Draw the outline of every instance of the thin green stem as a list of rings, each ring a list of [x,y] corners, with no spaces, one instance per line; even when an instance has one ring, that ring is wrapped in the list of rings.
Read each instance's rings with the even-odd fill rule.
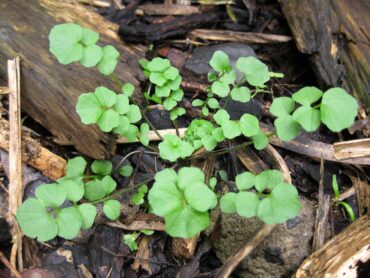
[[[180,136],[180,135],[177,123],[176,119],[172,121],[174,126],[176,130],[176,135],[179,136]]]
[[[318,104],[313,107],[313,109],[320,108],[321,104],[321,103]]]
[[[112,194],[111,194],[108,196],[98,200],[90,202],[86,202],[92,204],[96,204],[109,200],[116,198],[125,193],[133,190],[134,189],[138,188],[142,185],[150,182],[155,178],[153,177],[144,181],[134,185],[134,186],[127,188],[123,188],[119,190],[118,190]]]
[[[207,152],[198,154],[190,157],[184,160],[191,160],[198,159],[210,156],[217,156],[232,152],[233,151],[240,149],[241,149],[254,143],[252,142],[254,141],[249,141],[233,147],[220,150],[216,151]]]

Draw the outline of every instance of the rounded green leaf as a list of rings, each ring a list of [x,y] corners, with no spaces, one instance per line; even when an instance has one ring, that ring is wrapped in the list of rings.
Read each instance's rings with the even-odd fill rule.
[[[358,111],[358,105],[356,99],[349,95],[346,91],[341,88],[333,88],[326,91],[323,96],[320,109],[321,113],[321,120],[330,130],[334,132],[338,132],[344,129],[351,127],[353,124]]]
[[[203,145],[207,151],[211,151],[215,149],[217,145],[217,142],[215,138],[211,135],[207,135],[203,137],[202,136],[201,141]]]
[[[93,173],[103,175],[109,175],[112,171],[113,165],[112,167],[112,162],[108,160],[94,160],[94,161],[91,166]]]
[[[164,100],[163,104],[164,108],[168,111],[172,110],[177,104],[178,103],[174,100],[170,98],[168,98]]]
[[[58,226],[56,222],[44,206],[40,201],[34,198],[29,198],[18,208],[16,214],[16,218],[18,222],[23,233],[27,236],[31,238],[36,238],[40,241],[47,241],[52,239],[57,236]]]
[[[165,70],[163,74],[165,78],[171,80],[175,80],[179,74],[179,73],[178,69],[172,66],[170,67],[166,70]]]
[[[244,103],[245,103],[249,102],[251,97],[250,90],[246,87],[242,86],[244,87],[236,87],[232,89],[230,95],[231,93],[231,97],[234,101],[238,101]]]
[[[302,105],[310,106],[312,104],[319,100],[323,94],[323,92],[319,89],[315,87],[304,87],[292,95],[293,100]]]
[[[59,184],[63,189],[66,193],[66,199],[75,202],[79,201],[83,196],[84,194],[84,185],[81,178],[71,179],[73,178],[64,178],[58,181]]]
[[[215,193],[205,184],[201,182],[194,182],[185,187],[184,192],[185,198],[187,203],[194,209],[201,212],[205,212],[215,207],[217,203],[217,199]]]
[[[239,122],[240,128],[240,130],[244,136],[249,137],[253,136],[258,134],[260,130],[259,123],[258,119],[253,115],[246,113],[241,117]]]
[[[276,224],[283,223],[287,220],[296,217],[301,209],[301,205],[298,193],[295,187],[289,184],[281,183],[276,185],[269,196],[262,200],[259,204],[257,210],[257,217],[263,221],[268,224]]]
[[[63,204],[66,198],[66,193],[60,185],[53,183],[55,184],[43,184],[38,187],[35,192],[35,196],[41,201],[44,206],[52,208],[56,208]]]
[[[178,90],[180,87],[182,80],[181,76],[180,75],[176,77],[176,79],[168,81],[167,84],[167,85],[170,89],[174,91],[174,90]]]
[[[300,106],[293,114],[293,119],[299,123],[306,131],[311,132],[312,132],[318,129],[321,123],[320,118],[320,111],[311,107],[312,106]]]
[[[82,223],[81,228],[83,229],[87,229],[91,228],[94,223],[95,218],[97,214],[97,210],[95,206],[91,204],[87,203],[85,203],[78,206],[78,211],[79,211],[81,215]]]
[[[81,42],[86,46],[88,46],[96,43],[99,39],[99,34],[96,32],[86,28],[82,28],[82,38]]]
[[[107,218],[113,221],[119,218],[121,211],[121,204],[119,201],[115,200],[107,200],[109,201],[105,201],[103,207],[103,211]]]
[[[272,189],[278,184],[282,183],[283,181],[283,176],[281,172],[277,170],[266,170],[257,175],[255,179],[255,185],[256,189],[260,192],[263,192],[266,188],[271,189]]]
[[[184,158],[191,155],[193,151],[193,147],[188,143],[181,140],[178,136],[170,134],[168,134],[164,136],[164,141],[162,142],[158,145],[160,156],[162,159],[166,159],[172,162],[176,161],[179,157]]]
[[[69,159],[66,166],[66,176],[70,178],[80,177],[83,176],[86,169],[87,164],[86,160],[82,157],[81,156],[77,156],[72,159]]]
[[[106,175],[101,181],[101,185],[105,193],[105,195],[108,195],[116,189],[117,184],[115,180],[109,175]]]
[[[119,119],[119,124],[115,129],[114,127],[113,131],[118,134],[123,135],[128,132],[130,127],[130,123],[129,119],[125,116],[120,116]]]
[[[128,112],[130,108],[129,104],[129,100],[127,96],[122,94],[118,95],[117,94],[116,102],[113,107],[113,109],[119,113],[121,115],[122,115]]]
[[[209,114],[209,109],[207,107],[203,107],[201,111],[204,116],[208,116]]]
[[[115,104],[117,100],[117,96],[115,92],[105,87],[101,86],[96,88],[95,93],[94,93],[101,106],[106,107],[106,108],[111,107]]]
[[[253,144],[256,150],[261,150],[267,147],[269,143],[269,139],[268,138],[264,133],[260,132],[259,133],[253,136],[252,135]]]
[[[226,84],[233,84],[235,81],[236,77],[236,73],[232,70],[226,72],[224,72],[220,78],[219,80]]]
[[[214,117],[213,117],[215,121],[218,125],[222,126],[222,124],[229,121],[230,117],[227,111],[223,109],[219,109],[214,115]]]
[[[78,209],[74,207],[67,207],[69,208],[64,208],[59,211],[57,215],[56,220],[58,224],[58,236],[62,237],[66,239],[72,239],[76,237],[77,237],[82,225],[82,217]]]
[[[217,184],[217,179],[214,177],[212,177],[209,181],[209,185],[212,190],[214,190]]]
[[[115,110],[109,109],[103,112],[97,123],[101,130],[105,132],[109,132],[111,131],[119,125],[120,116],[119,115]]]
[[[84,93],[79,96],[78,102],[76,107],[76,111],[79,115],[81,119],[82,123],[87,124],[85,125],[97,123],[103,111],[99,102],[95,95],[91,93]]]
[[[128,97],[131,97],[133,95],[135,88],[133,84],[129,83],[125,83],[122,88],[122,93]]]
[[[171,90],[168,86],[164,86],[160,87],[161,86],[156,86],[155,91],[155,95],[158,97],[168,97],[170,94]]]
[[[100,46],[92,44],[88,46],[83,49],[83,53],[82,58],[80,61],[80,63],[84,66],[89,68],[97,65],[98,63],[101,59],[103,55],[103,52]]]
[[[222,196],[220,200],[220,207],[222,212],[225,213],[235,213],[236,211],[235,199],[237,195],[238,194],[231,192],[229,192]]]
[[[142,123],[140,126],[140,131],[139,140],[144,146],[148,146],[149,144],[149,131],[150,129],[148,124],[146,123]]]
[[[203,172],[199,168],[193,167],[182,167],[178,173],[177,184],[180,189],[183,190],[188,186],[191,184],[196,183],[204,183],[205,180],[205,176]]]
[[[132,175],[133,171],[133,167],[130,165],[126,165],[122,167],[119,170],[119,174],[122,176],[126,177],[130,177]]]
[[[299,135],[300,131],[300,125],[294,120],[292,116],[288,115],[286,115],[276,119],[274,122],[275,128],[276,126],[276,131],[279,138],[284,141],[288,141],[292,140]]]
[[[90,181],[85,184],[85,190],[84,197],[90,201],[95,201],[104,198],[106,194],[103,188],[100,180],[96,179]]]
[[[229,58],[227,54],[222,51],[219,50],[215,52],[214,53],[209,63],[212,68],[217,71],[220,72],[224,71],[230,68],[229,62]]]
[[[49,41],[50,45],[49,49],[52,54],[58,59],[58,62],[65,65],[74,62],[81,60],[83,53],[83,47],[80,42],[83,36],[82,29],[79,25],[71,23],[66,23],[54,26],[51,30],[49,36]]]
[[[274,99],[272,104],[270,107],[269,112],[278,117],[280,117],[288,115],[294,110],[295,104],[294,100],[292,98],[286,97],[279,97]]]
[[[164,77],[162,73],[158,72],[151,72],[149,78],[150,82],[158,86],[162,86],[166,83],[167,79]]]
[[[257,212],[257,208],[260,201],[256,193],[252,192],[240,192],[236,195],[235,200],[235,204],[237,213],[242,216],[247,218],[251,217],[256,216]]]
[[[156,215],[164,217],[174,211],[184,206],[184,198],[182,192],[181,194],[176,185],[170,181],[166,182],[161,180],[155,182],[149,192],[148,196],[148,200],[151,207],[153,211]]]
[[[249,189],[253,187],[255,183],[255,176],[250,172],[246,171],[236,176],[235,183],[236,181],[236,185],[239,191],[241,191]]]
[[[141,120],[142,118],[141,112],[139,107],[136,105],[132,104],[129,106],[129,110],[126,114],[126,115],[130,121],[130,123],[135,123]]]
[[[208,212],[199,212],[188,206],[184,207],[180,207],[176,210],[172,210],[170,214],[166,215],[165,220],[165,229],[168,234],[173,237],[187,238],[191,238],[200,232],[208,227],[210,223],[209,214]]]
[[[170,95],[172,99],[178,102],[182,100],[184,95],[184,93],[182,89],[178,89],[178,90],[172,92]]]
[[[242,57],[237,60],[236,66],[238,70],[244,74],[246,79],[249,84],[256,87],[260,87],[264,86],[265,83],[270,80],[270,74],[267,65],[266,65],[256,58],[252,56],[248,57]]]
[[[230,91],[230,89],[229,85],[220,81],[214,81],[211,87],[212,94],[213,93],[219,96],[220,97],[226,97]]]
[[[203,106],[204,102],[205,101],[198,99],[196,99],[192,101],[192,105],[197,107],[198,106]]]
[[[139,130],[137,126],[130,124],[129,128],[124,132],[121,134],[125,137],[126,137],[129,142],[134,142],[136,139],[139,133]]]
[[[218,142],[221,142],[225,140],[225,139],[222,128],[218,127],[220,128],[216,128],[212,131],[212,135],[214,139]]]
[[[164,59],[159,57],[157,57],[155,58],[146,64],[147,69],[152,72],[162,72],[166,70],[166,69],[170,67],[170,62],[168,59]]]
[[[114,70],[117,64],[119,55],[120,55],[116,48],[110,45],[108,45],[102,48],[103,52],[103,56],[97,65],[99,72],[105,75],[110,75]]]
[[[166,168],[168,169],[165,169],[156,173],[155,177],[155,181],[156,181],[160,183],[165,183],[167,182],[176,184],[177,182],[177,174],[174,169],[170,168]]]
[[[225,138],[230,139],[232,139],[236,137],[241,135],[241,132],[240,127],[238,122],[234,121],[227,121],[222,124],[222,128]]]
[[[212,109],[216,109],[220,108],[220,106],[218,100],[215,98],[211,98],[209,99],[208,100],[208,106]]]

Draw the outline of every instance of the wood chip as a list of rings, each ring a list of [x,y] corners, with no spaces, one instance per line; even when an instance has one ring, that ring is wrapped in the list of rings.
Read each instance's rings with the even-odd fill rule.
[[[304,261],[298,269],[294,277],[300,278],[323,277],[344,277],[344,272],[346,277],[357,277],[357,269],[360,262],[367,262],[370,258],[370,217],[366,215],[357,220],[339,234],[323,245],[320,249],[315,252]]]
[[[171,15],[175,16],[184,15],[188,15],[200,13],[200,9],[199,6],[189,6],[174,4],[170,5],[154,4],[147,4],[143,5],[139,5],[138,10],[142,11],[142,13],[150,15],[166,15],[164,16]]]
[[[360,139],[356,140],[352,140],[350,141],[338,142],[333,144],[334,150],[334,157],[339,160],[354,158],[366,157],[370,157],[370,139]]]

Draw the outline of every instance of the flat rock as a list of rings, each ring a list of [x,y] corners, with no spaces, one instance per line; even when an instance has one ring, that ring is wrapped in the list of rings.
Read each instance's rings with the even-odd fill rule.
[[[239,266],[238,272],[241,277],[250,278],[290,277],[300,264],[311,252],[311,245],[315,221],[315,204],[302,196],[302,210],[299,216],[283,224],[277,225],[269,237],[252,252]],[[224,262],[245,243],[251,240],[256,233],[262,226],[263,222],[256,218],[244,218],[234,214],[222,214],[221,219],[221,229],[219,237],[213,240],[214,249],[218,258]]]
[[[226,44],[221,44],[209,46],[204,46],[196,48],[193,52],[191,57],[186,61],[185,66],[185,70],[190,74],[202,79],[206,80],[207,75],[211,68],[209,65],[209,61],[210,61],[214,52],[218,50],[225,52],[229,56],[230,62],[235,71],[235,64],[238,58],[241,57],[256,56],[255,52],[252,47],[248,45],[239,43],[224,43]]]

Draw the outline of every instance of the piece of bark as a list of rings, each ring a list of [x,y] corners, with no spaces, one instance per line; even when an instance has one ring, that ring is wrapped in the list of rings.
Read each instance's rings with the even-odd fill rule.
[[[197,38],[205,40],[218,41],[236,42],[250,44],[270,44],[283,43],[291,41],[293,37],[283,35],[267,34],[263,33],[241,32],[222,30],[200,29],[196,29],[187,34],[193,39]]]
[[[20,56],[22,63],[22,110],[41,124],[62,141],[70,141],[83,153],[96,159],[101,159],[112,154],[115,147],[114,136],[101,132],[96,125],[83,125],[75,109],[78,97],[81,93],[94,91],[97,86],[105,86],[116,89],[109,78],[102,75],[95,69],[88,69],[76,63],[66,66],[59,64],[54,56],[48,50],[49,46],[48,35],[50,30],[54,25],[67,22],[73,22],[100,33],[100,45],[112,44],[121,54],[116,73],[123,81],[132,83],[139,88],[138,78],[142,76],[137,60],[145,56],[145,48],[139,45],[130,46],[121,42],[117,34],[117,26],[109,22],[99,15],[74,1],[50,0],[5,0],[0,2],[0,30],[1,34],[0,47],[0,78],[6,76],[6,61],[9,57]]]
[[[153,214],[136,214],[135,218],[131,223],[127,224],[125,224],[119,221],[111,222],[106,223],[106,225],[126,230],[133,231],[148,230],[159,231],[163,231],[165,230],[163,218],[157,216]]]
[[[370,139],[357,139],[359,140],[354,140],[342,142],[338,142],[333,144],[334,150],[334,157],[339,160],[343,159],[354,158],[370,156]]]
[[[39,142],[32,138],[27,131],[22,130],[22,161],[23,161],[41,172],[46,176],[54,180],[56,180],[64,176],[66,164],[66,160],[55,154],[50,151],[42,146]],[[9,122],[4,119],[0,119],[0,148],[6,151],[9,151]]]
[[[311,1],[291,0],[279,0],[284,14],[290,27],[299,51],[308,55],[311,64],[321,87],[328,87],[339,86],[343,87],[360,100],[364,104],[368,111],[370,111],[370,46],[369,40],[370,36],[370,24],[369,20],[370,6],[370,1],[353,1],[345,0],[327,1],[315,0]]]
[[[341,277],[345,275],[347,277],[358,277],[356,274],[359,262],[361,261],[364,263],[370,261],[370,217],[366,215],[357,220],[339,234],[323,245],[320,249],[315,252],[302,263],[294,276],[298,278],[319,277]]]

